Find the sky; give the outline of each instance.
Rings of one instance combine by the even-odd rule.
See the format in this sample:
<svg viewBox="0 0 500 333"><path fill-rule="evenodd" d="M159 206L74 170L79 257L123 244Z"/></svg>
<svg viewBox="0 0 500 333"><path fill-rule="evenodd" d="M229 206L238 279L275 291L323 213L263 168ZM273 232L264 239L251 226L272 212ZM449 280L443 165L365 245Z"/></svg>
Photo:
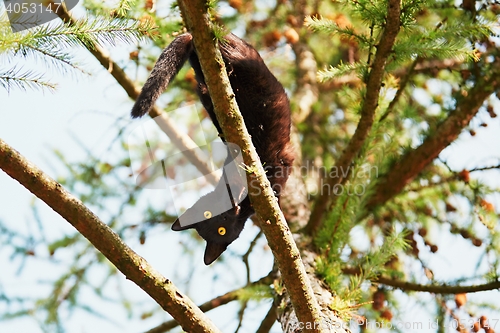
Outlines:
<svg viewBox="0 0 500 333"><path fill-rule="evenodd" d="M84 160L89 155L83 146L97 156L105 154L116 134L116 119L121 118L122 124L131 121L128 117L132 102L107 71L85 50L74 50L75 57L91 75L70 72L61 74L30 58L26 65L44 72L51 81L59 84L55 92L13 89L8 92L0 88L0 137L31 161L55 178L65 170L53 155L53 149L57 149L70 161ZM472 127L479 128L480 122L487 121L488 127L477 130L477 135L473 137L466 133L440 155L455 171L500 161L500 147L498 136L500 129L500 117L491 120L483 111L472 123ZM158 315L150 320L128 324L126 312L119 306L111 307L90 296L84 300L96 307L95 311L114 317L112 322L83 313L75 313L69 322L69 331L88 332L94 331L121 332L142 332L158 323ZM58 274L56 265L41 266L32 262L27 263L22 274L18 274L19 262L10 262L8 253L0 251L0 288L25 295L46 291L47 287L37 283ZM30 193L4 173L0 171L0 221L20 231L32 230L33 217L30 207L33 197ZM480 250L464 246L466 242L457 242L449 236L445 239L436 239L443 251L427 258L438 280L444 280L462 274L470 277L476 270L469 259L479 256ZM167 230L163 234L151 235L144 247L136 243L130 245L167 277L174 276L176 267L172 262L182 265L179 260L178 235ZM198 304L227 291L224 286L209 290L199 287L204 285L204 279L220 273L221 268L200 267L191 288L186 291ZM38 204L45 230L54 239L72 231L72 227L44 204ZM41 332L35 320L22 319L0 322L0 332ZM155 306L140 289L124 279L115 288L125 287L130 296L147 309ZM227 314L230 310L225 306L210 314L222 329L232 327ZM256 273L255 279L268 272L272 264L270 256L261 251L252 258L256 261L266 258L261 271ZM114 59L123 60L134 47L121 44L111 52ZM499 172L493 171L480 176L486 182L500 186ZM472 295L472 300L499 299L497 291ZM247 227L242 244L247 244L256 234L256 228ZM411 313L417 304L410 302L401 304L401 309ZM492 196L488 198L496 207L500 206L499 196ZM423 311L419 310L423 323L432 320ZM456 259L461 258L465 264L456 266ZM267 311L268 303L259 311L263 314ZM12 63L0 62L0 69ZM264 246L265 242L262 238L259 244ZM97 280L102 272L96 272ZM416 330L423 333L432 330ZM232 304L232 313L237 304ZM424 302L428 296L422 295ZM201 252L198 256L201 265ZM234 267L237 271L243 267Z"/></svg>

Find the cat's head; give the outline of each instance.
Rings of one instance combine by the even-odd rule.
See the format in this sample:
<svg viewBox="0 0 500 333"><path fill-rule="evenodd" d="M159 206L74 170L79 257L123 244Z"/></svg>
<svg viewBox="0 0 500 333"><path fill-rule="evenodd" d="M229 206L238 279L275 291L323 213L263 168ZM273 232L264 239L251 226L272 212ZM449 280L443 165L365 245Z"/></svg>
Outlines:
<svg viewBox="0 0 500 333"><path fill-rule="evenodd" d="M230 187L221 182L214 191L200 198L192 207L188 209L176 220L172 226L172 230L177 231L192 229L196 229L198 233L207 243L204 256L204 261L207 266L218 258L234 240L238 238L244 226L245 221L254 213L250 203L249 199L246 195L246 191L239 187L239 191L234 191L234 186L230 192ZM232 193L233 197L227 194Z"/></svg>

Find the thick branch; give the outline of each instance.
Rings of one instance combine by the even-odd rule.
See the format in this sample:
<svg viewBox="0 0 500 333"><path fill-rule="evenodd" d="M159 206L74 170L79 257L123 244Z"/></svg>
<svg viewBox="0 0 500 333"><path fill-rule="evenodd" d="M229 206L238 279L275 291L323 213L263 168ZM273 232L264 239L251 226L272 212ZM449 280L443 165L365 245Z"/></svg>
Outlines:
<svg viewBox="0 0 500 333"><path fill-rule="evenodd" d="M367 82L366 89L366 94L361 112L361 117L355 132L347 147L333 169L340 170L340 174L348 172L351 164L361 149L373 125L375 112L377 108L383 75L385 71L385 66L400 28L400 0L390 0L388 3L388 9L385 30L380 40ZM325 212L331 199L330 193L322 192L316 201L309 221L306 230L309 234L314 234L320 226L324 212ZM326 179L329 188L335 188L335 185L340 184L346 180L341 177L331 177Z"/></svg>
<svg viewBox="0 0 500 333"><path fill-rule="evenodd" d="M185 331L192 332L220 332L196 305L186 296L182 294L170 280L165 278L151 266L145 259L138 255L124 243L114 231L105 224L79 200L68 192L59 184L30 162L0 138L0 168L11 177L16 180L70 223L85 237L112 263L129 279L151 296L163 309L171 314L173 318L179 322Z"/></svg>
<svg viewBox="0 0 500 333"><path fill-rule="evenodd" d="M216 184L218 180L213 174L213 170L206 162L207 158L199 154L198 146L191 138L178 130L178 126L172 121L168 115L160 110L155 105L149 112L150 117L153 118L158 125L170 139L175 146L184 154L190 163L192 163L212 184ZM94 45L94 48L87 49L115 79L123 88L131 99L136 100L140 93L140 90L119 65L111 59L108 51L98 45ZM69 25L75 24L75 20L67 10L64 5L60 6L52 6L52 8L61 19L65 23Z"/></svg>
<svg viewBox="0 0 500 333"><path fill-rule="evenodd" d="M251 140L237 105L234 94L231 88L220 52L215 46L214 36L210 33L212 29L208 15L205 1L201 0L179 1L179 6L188 30L192 33L195 46L214 107L217 118L223 130L224 137L241 148L244 162L251 171L247 173L248 183L257 185L249 188L249 194L252 204L261 223L261 227L277 262L284 283L298 317L301 322L315 323L320 322L319 309L300 257L299 251L296 245L278 204ZM305 332L322 332L322 328L313 328Z"/></svg>
<svg viewBox="0 0 500 333"><path fill-rule="evenodd" d="M497 75L491 74L488 80L479 79L475 86L467 92L467 96L458 101L458 106L438 127L433 134L427 137L423 143L417 148L411 151L401 158L383 178L378 181L374 196L367 204L366 211L372 211L375 207L384 203L397 194L416 176L430 163L438 156L440 152L456 139L463 129L476 114L484 102L494 91L500 87L500 80L497 80Z"/></svg>

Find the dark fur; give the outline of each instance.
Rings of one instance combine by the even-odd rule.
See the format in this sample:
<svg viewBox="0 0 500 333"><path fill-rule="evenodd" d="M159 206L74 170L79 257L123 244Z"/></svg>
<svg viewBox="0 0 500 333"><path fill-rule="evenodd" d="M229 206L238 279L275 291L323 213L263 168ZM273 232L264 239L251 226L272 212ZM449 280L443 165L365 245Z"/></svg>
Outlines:
<svg viewBox="0 0 500 333"><path fill-rule="evenodd" d="M294 157L290 142L290 110L288 98L282 86L269 70L256 50L249 44L232 34L228 34L220 44L220 48L232 88L245 123L272 187L278 197L288 177ZM171 228L176 231L194 228L207 241L204 262L208 265L218 258L233 241L239 237L245 222L254 212L244 188L234 191L234 182L239 181L233 176L229 177L223 173L224 178L219 182L214 191L201 198L179 218L201 222L182 227L178 218ZM213 106L193 44L191 35L187 33L179 36L162 52L132 110L132 117L140 117L148 112L158 97L188 59L195 72L200 99L221 136L222 131L214 113ZM207 219L203 217L203 212L215 210L217 203L228 191L230 185L232 190L231 196L233 203L231 208L223 213ZM221 236L217 231L222 226L227 232Z"/></svg>

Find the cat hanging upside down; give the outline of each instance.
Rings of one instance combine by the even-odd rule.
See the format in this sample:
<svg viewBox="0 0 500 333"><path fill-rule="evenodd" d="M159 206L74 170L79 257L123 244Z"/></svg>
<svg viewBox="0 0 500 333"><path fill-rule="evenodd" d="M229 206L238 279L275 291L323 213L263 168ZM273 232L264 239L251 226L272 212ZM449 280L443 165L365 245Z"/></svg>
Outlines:
<svg viewBox="0 0 500 333"><path fill-rule="evenodd" d="M221 52L235 97L246 126L274 192L278 198L289 176L294 156L290 140L290 128L291 124L289 100L283 87L269 70L258 53L252 46L233 34L227 34L219 44ZM218 258L240 234L247 219L255 213L241 180L230 166L233 157L228 153L223 172L223 176L213 191L202 197L173 223L172 229L176 231L194 228L207 243L203 260L207 266ZM215 115L213 106L194 46L192 34L186 33L177 37L164 49L145 84L131 112L133 119L145 115L188 59L195 72L195 76L198 83L197 91L203 105L209 114L223 141L223 133ZM230 208L221 210L221 198L228 198L228 192L231 199Z"/></svg>

